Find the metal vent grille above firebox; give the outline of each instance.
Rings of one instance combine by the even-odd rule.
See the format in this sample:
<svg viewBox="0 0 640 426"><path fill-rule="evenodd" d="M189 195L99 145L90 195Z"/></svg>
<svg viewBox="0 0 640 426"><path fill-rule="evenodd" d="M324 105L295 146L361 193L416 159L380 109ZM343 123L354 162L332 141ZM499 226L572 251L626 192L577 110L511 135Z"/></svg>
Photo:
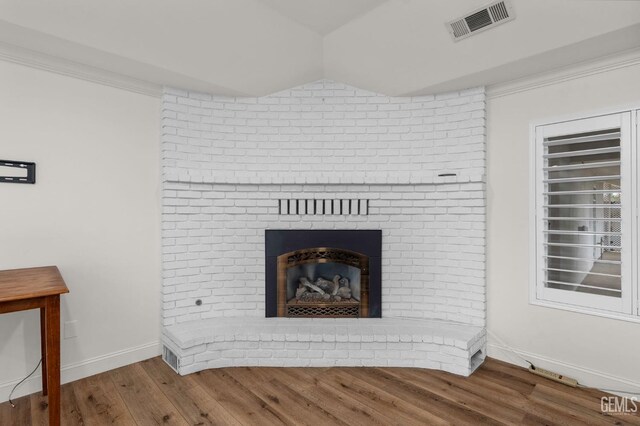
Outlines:
<svg viewBox="0 0 640 426"><path fill-rule="evenodd" d="M481 31L491 28L495 26L515 19L515 15L512 6L505 0L493 3L486 7L473 11L462 17L453 20L447 23L448 29L454 41L459 41Z"/></svg>
<svg viewBox="0 0 640 426"><path fill-rule="evenodd" d="M369 199L279 199L279 215L369 215Z"/></svg>

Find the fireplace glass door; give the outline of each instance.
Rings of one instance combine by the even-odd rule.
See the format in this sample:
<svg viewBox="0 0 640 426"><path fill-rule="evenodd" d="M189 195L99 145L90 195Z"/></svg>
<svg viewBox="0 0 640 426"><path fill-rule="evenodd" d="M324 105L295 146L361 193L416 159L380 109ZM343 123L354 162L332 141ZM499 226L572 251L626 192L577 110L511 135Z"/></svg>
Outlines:
<svg viewBox="0 0 640 426"><path fill-rule="evenodd" d="M294 251L278 256L277 297L278 302L277 315L283 317L349 317L356 318L369 316L369 258L365 255L351 251L341 249L321 247Z"/></svg>

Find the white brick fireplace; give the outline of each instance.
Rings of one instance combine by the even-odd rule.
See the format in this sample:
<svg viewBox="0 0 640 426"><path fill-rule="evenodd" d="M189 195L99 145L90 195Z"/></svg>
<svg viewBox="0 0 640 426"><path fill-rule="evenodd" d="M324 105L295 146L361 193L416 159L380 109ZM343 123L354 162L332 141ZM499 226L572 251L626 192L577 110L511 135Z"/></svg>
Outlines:
<svg viewBox="0 0 640 426"><path fill-rule="evenodd" d="M484 89L480 88L434 96L388 97L325 80L259 98L228 98L167 88L163 100L163 339L166 347L176 354L181 374L221 366L262 365L282 366L391 365L437 368L469 375L484 357L485 327L485 117ZM382 231L382 319L265 318L265 233L266 229L378 229ZM367 210L324 211L299 200L351 200ZM282 210L287 199L303 203L305 208Z"/></svg>

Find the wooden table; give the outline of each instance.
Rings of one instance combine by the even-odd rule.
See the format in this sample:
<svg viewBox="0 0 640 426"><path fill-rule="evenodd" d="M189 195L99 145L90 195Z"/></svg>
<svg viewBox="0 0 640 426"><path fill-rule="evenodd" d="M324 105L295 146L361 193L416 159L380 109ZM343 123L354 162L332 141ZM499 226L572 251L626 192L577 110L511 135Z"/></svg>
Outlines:
<svg viewBox="0 0 640 426"><path fill-rule="evenodd" d="M60 295L69 291L57 267L53 266L0 271L0 314L5 313L31 309L40 309L42 369L43 395L48 396L49 426L60 426Z"/></svg>

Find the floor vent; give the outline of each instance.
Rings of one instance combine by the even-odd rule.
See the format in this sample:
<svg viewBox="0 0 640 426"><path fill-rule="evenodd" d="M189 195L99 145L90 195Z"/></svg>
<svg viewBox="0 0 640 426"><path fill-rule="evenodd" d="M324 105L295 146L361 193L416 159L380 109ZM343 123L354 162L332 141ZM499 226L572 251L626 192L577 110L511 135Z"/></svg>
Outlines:
<svg viewBox="0 0 640 426"><path fill-rule="evenodd" d="M473 355L472 356L470 360L470 367L472 371L476 369L478 366L482 364L485 358L485 355L481 348Z"/></svg>
<svg viewBox="0 0 640 426"><path fill-rule="evenodd" d="M458 41L484 30L495 27L495 26L515 19L515 15L512 7L508 1L504 0L503 1L495 2L484 8L476 10L463 17L454 20L447 23L448 29L454 41Z"/></svg>
<svg viewBox="0 0 640 426"><path fill-rule="evenodd" d="M167 347L163 345L163 354L162 358L174 371L178 372L178 356Z"/></svg>

